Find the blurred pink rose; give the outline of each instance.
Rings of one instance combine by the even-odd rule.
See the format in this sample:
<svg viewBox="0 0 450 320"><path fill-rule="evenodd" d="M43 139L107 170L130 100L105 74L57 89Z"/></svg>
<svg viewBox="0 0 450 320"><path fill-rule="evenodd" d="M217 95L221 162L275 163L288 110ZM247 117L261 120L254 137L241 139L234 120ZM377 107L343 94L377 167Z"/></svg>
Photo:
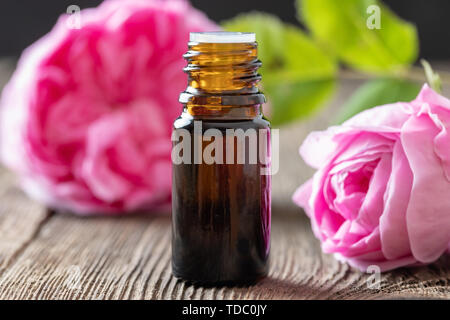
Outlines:
<svg viewBox="0 0 450 320"><path fill-rule="evenodd" d="M313 230L317 238L321 240L323 252L335 253L337 257L364 271L371 265L377 265L383 271L414 264L425 264L435 261L446 251L450 243L450 101L436 93L425 85L416 100L409 103L399 103L377 107L360 113L339 127L332 127L324 132L314 132L309 135L299 151L309 165L318 169L313 178L298 189L293 198L296 203L304 208L311 220Z"/></svg>
<svg viewBox="0 0 450 320"><path fill-rule="evenodd" d="M191 7L186 0L126 0L108 0L97 8L82 10L81 15L81 29L73 29L66 15L61 17L52 31L24 52L16 71L3 93L1 115L1 154L4 163L20 174L25 190L32 196L53 207L67 209L80 213L119 213L145 209L167 208L170 202L171 182L170 138L172 123L182 110L177 97L186 85L186 77L182 70L185 64L182 55L186 50L189 32L219 29L205 15Z"/></svg>

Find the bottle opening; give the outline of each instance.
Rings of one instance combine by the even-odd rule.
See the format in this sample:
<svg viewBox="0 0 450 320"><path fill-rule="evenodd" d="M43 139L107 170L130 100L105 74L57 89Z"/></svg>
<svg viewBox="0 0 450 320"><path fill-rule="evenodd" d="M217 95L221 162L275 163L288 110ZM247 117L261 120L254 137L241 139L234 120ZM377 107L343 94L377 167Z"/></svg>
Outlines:
<svg viewBox="0 0 450 320"><path fill-rule="evenodd" d="M256 41L255 33L241 32L224 32L226 31L220 32L190 32L190 41L200 43L251 43Z"/></svg>

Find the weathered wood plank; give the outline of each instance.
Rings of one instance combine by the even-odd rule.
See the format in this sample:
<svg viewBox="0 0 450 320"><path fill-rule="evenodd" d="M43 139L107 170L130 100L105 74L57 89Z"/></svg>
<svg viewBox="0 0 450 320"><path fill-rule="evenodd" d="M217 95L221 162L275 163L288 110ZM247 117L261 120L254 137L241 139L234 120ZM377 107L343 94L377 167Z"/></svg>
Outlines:
<svg viewBox="0 0 450 320"><path fill-rule="evenodd" d="M226 287L210 288L196 287L172 278L170 268L170 217L165 215L150 217L137 216L118 218L80 218L63 214L53 215L35 238L0 278L0 299L324 299L424 297L437 298L450 298L449 283L450 279L449 258L444 258L429 267L402 269L382 275L380 289L371 289L367 285L368 276L334 260L331 256L322 254L305 218L300 214L294 215L276 211L273 227L272 258L270 276L254 286L233 288Z"/></svg>
<svg viewBox="0 0 450 320"><path fill-rule="evenodd" d="M13 182L13 176L2 168L0 168L0 276L7 268L20 254L30 241L31 242L43 223L47 220L48 214L46 209L26 197L20 189Z"/></svg>

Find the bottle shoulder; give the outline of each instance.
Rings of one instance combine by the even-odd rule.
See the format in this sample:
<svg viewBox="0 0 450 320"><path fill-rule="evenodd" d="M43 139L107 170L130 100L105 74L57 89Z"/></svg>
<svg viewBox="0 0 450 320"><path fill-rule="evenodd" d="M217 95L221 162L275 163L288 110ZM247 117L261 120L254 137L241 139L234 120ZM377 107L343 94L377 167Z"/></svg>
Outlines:
<svg viewBox="0 0 450 320"><path fill-rule="evenodd" d="M262 114L257 116L250 119L221 119L217 118L213 119L197 118L192 116L188 114L182 113L174 122L173 127L176 131L176 129L191 129L194 127L194 123L197 122L205 129L212 128L224 129L229 128L243 128L266 129L270 129L271 126L269 120L265 118Z"/></svg>

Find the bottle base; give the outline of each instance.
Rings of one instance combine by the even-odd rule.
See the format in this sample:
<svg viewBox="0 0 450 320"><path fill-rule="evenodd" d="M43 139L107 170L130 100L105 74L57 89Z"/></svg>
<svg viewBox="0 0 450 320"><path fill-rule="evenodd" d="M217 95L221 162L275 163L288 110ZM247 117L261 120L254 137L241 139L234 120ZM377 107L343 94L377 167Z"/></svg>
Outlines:
<svg viewBox="0 0 450 320"><path fill-rule="evenodd" d="M194 278L191 276L187 276L177 273L172 270L172 274L177 280L185 282L190 285L202 287L244 287L253 285L259 282L267 277L267 272L254 277L234 279L216 279L218 280L210 279L202 279Z"/></svg>

